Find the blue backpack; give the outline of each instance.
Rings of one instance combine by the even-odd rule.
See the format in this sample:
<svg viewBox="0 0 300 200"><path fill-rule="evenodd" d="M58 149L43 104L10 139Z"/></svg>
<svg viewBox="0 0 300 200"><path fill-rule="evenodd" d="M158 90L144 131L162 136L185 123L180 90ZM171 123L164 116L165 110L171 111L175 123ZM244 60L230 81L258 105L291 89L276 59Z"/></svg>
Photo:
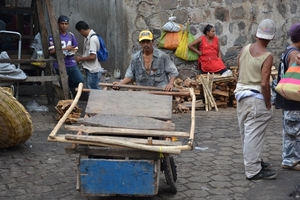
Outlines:
<svg viewBox="0 0 300 200"><path fill-rule="evenodd" d="M108 58L108 52L105 45L104 40L97 34L92 34L90 37L90 38L95 35L97 35L98 39L99 39L100 47L98 51L97 52L97 57L99 62L102 62L107 60Z"/></svg>

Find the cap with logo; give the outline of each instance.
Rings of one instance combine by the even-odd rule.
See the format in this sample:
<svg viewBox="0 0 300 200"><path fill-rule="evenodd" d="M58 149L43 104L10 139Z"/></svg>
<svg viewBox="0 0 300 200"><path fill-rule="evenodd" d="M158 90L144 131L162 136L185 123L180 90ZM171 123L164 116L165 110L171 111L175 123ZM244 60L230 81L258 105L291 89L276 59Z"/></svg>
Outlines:
<svg viewBox="0 0 300 200"><path fill-rule="evenodd" d="M144 30L140 32L139 37L139 42L143 40L153 40L153 34L148 30Z"/></svg>
<svg viewBox="0 0 300 200"><path fill-rule="evenodd" d="M272 40L274 37L276 31L276 27L274 21L270 19L264 19L264 20L260 22L257 30L256 36L259 38L268 40Z"/></svg>
<svg viewBox="0 0 300 200"><path fill-rule="evenodd" d="M291 41L297 43L295 42L299 42L300 40L300 23L297 23L293 24L290 28L290 33Z"/></svg>
<svg viewBox="0 0 300 200"><path fill-rule="evenodd" d="M69 18L66 16L63 15L58 18L58 23L65 22L69 23Z"/></svg>

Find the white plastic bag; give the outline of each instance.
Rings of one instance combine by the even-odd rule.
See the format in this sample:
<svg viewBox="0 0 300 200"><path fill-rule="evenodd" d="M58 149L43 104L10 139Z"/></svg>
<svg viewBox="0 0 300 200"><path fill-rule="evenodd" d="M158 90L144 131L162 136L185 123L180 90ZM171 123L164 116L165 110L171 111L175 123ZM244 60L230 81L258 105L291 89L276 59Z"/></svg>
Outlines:
<svg viewBox="0 0 300 200"><path fill-rule="evenodd" d="M33 101L31 101L26 104L26 108L28 112L48 112L49 110L49 108L43 105L39 105L34 99Z"/></svg>
<svg viewBox="0 0 300 200"><path fill-rule="evenodd" d="M179 32L181 29L180 25L174 22L176 19L176 17L174 16L170 17L169 16L169 20L162 28L163 30L169 32Z"/></svg>

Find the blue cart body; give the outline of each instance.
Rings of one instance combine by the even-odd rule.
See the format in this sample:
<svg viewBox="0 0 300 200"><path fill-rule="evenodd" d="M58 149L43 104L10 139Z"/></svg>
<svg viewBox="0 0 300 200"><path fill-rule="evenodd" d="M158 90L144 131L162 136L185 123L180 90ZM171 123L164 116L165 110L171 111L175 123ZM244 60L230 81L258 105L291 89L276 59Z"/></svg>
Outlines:
<svg viewBox="0 0 300 200"><path fill-rule="evenodd" d="M159 175L160 169L159 160L125 160L103 159L80 159L79 172L80 170L80 190L83 195L96 196L128 195L137 196L150 196L158 194L158 187Z"/></svg>

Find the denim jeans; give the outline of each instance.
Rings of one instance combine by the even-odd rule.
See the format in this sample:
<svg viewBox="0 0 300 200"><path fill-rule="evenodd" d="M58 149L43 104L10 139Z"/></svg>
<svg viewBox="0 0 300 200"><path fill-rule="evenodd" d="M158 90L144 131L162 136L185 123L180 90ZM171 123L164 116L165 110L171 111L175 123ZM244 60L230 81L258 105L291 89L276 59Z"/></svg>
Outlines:
<svg viewBox="0 0 300 200"><path fill-rule="evenodd" d="M85 70L86 72L86 84L89 90L90 89L101 89L101 87L99 85L100 80L102 73L101 75L101 71L100 71L96 73L92 73L88 71L90 70Z"/></svg>
<svg viewBox="0 0 300 200"><path fill-rule="evenodd" d="M66 71L68 76L68 84L70 89L75 88L77 88L79 84L80 83L84 83L84 78L82 74L77 65L76 65L72 67L66 67ZM59 76L59 69L57 69L55 68L56 71Z"/></svg>

